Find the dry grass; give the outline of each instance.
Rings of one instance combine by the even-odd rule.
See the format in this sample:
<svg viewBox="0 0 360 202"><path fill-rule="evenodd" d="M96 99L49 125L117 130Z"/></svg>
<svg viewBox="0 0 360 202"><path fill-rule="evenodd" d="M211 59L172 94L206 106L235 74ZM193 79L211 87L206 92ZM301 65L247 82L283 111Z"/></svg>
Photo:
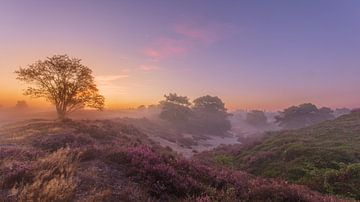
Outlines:
<svg viewBox="0 0 360 202"><path fill-rule="evenodd" d="M267 180L255 178L244 172L235 172L231 170L207 166L197 161L186 160L175 154L168 148L164 148L153 144L146 135L131 125L121 124L110 121L75 121L66 123L46 122L31 122L7 129L5 136L7 146L0 146L0 197L7 201L96 201L223 201L268 201L273 198L279 199L276 201L320 201L337 201L336 198L324 196L300 186L290 185L284 182ZM13 137L22 136L21 140Z"/></svg>
<svg viewBox="0 0 360 202"><path fill-rule="evenodd" d="M76 173L77 169L78 159L78 153L70 150L69 148L62 148L37 162L38 164L35 170L36 175L33 180L33 182L26 185L22 187L17 189L13 189L14 195L17 195L18 201L69 201L74 197L75 189L77 185Z"/></svg>

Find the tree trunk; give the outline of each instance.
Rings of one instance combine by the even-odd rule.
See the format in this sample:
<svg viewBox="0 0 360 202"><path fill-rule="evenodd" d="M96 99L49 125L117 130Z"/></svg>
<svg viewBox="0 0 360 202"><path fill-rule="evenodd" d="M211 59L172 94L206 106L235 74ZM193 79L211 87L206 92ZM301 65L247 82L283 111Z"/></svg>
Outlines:
<svg viewBox="0 0 360 202"><path fill-rule="evenodd" d="M64 121L66 118L66 112L64 110L58 109L57 110L58 119L61 121Z"/></svg>

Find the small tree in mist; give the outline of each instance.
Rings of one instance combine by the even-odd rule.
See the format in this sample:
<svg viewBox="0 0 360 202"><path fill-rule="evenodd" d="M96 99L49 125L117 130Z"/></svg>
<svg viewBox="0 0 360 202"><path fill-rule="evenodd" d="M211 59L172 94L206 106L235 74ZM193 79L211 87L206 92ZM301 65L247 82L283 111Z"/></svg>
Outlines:
<svg viewBox="0 0 360 202"><path fill-rule="evenodd" d="M26 101L24 100L20 100L19 102L18 100L15 106L15 108L21 110L29 108L28 107L28 105Z"/></svg>
<svg viewBox="0 0 360 202"><path fill-rule="evenodd" d="M228 118L230 114L228 113L226 107L225 109L225 104L219 97L215 96L206 95L198 98L193 101L194 105L193 107L193 111L195 118L195 122L200 125L200 129L204 132L214 134L218 134L220 135L231 129L231 124Z"/></svg>
<svg viewBox="0 0 360 202"><path fill-rule="evenodd" d="M66 118L67 114L85 107L94 108L99 110L103 110L105 98L99 94L99 91L95 83L91 69L81 64L81 60L76 58L71 58L66 55L56 55L52 57L48 57L45 61L38 61L25 68L21 68L14 73L18 74L17 79L31 85L25 90L24 94L35 98L43 98L55 105L58 114L58 118L62 120Z"/></svg>
<svg viewBox="0 0 360 202"><path fill-rule="evenodd" d="M251 125L258 127L262 127L267 125L268 124L268 120L264 112L259 110L252 110L246 114L246 122L250 124Z"/></svg>
<svg viewBox="0 0 360 202"><path fill-rule="evenodd" d="M191 106L191 104L188 97L184 96L177 95L176 93L171 93L168 95L164 95L165 99L165 100L161 101L160 103L162 110L160 114L160 118L177 124L182 124L186 123L189 119L191 114L190 104Z"/></svg>
<svg viewBox="0 0 360 202"><path fill-rule="evenodd" d="M165 95L165 100L160 102L161 109L160 118L164 120L168 121L173 124L179 129L189 132L196 132L212 134L217 135L223 135L227 131L231 129L231 124L228 118L229 114L230 115L225 107L225 105L219 97L206 95L198 98L194 100L192 105L188 97L184 96L177 95L176 93L170 93L169 95Z"/></svg>

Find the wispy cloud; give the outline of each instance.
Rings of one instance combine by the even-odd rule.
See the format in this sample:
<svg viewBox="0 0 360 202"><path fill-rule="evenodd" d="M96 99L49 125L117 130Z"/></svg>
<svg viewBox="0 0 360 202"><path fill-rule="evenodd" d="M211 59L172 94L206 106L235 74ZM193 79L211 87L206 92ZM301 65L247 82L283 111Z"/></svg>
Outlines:
<svg viewBox="0 0 360 202"><path fill-rule="evenodd" d="M236 29L231 24L225 23L209 23L205 24L193 23L186 23L182 22L174 25L170 31L172 32L172 36L163 36L153 40L143 51L146 56L156 60L180 55L184 55L190 51L194 48L200 46L207 46L219 42L236 33Z"/></svg>
<svg viewBox="0 0 360 202"><path fill-rule="evenodd" d="M181 23L183 24L178 24L174 26L174 31L178 34L182 35L182 36L192 40L208 44L215 42L219 37L217 35L217 30L209 27L200 26L193 24L189 24Z"/></svg>
<svg viewBox="0 0 360 202"><path fill-rule="evenodd" d="M167 37L162 37L155 40L146 48L145 48L144 52L146 56L156 59L159 59L174 56L183 54L187 52L189 48L189 42L185 40Z"/></svg>
<svg viewBox="0 0 360 202"><path fill-rule="evenodd" d="M98 76L95 78L97 82L102 83L106 83L118 80L120 79L129 77L130 76L126 74L122 74L120 75L110 75L102 76Z"/></svg>
<svg viewBox="0 0 360 202"><path fill-rule="evenodd" d="M150 65L141 65L140 68L140 70L147 72L156 71L160 69L158 66Z"/></svg>
<svg viewBox="0 0 360 202"><path fill-rule="evenodd" d="M123 86L116 84L116 82L122 79L127 78L130 76L126 74L120 74L118 75L107 75L99 76L95 77L95 79L101 92L105 95L122 95L127 94L127 88Z"/></svg>

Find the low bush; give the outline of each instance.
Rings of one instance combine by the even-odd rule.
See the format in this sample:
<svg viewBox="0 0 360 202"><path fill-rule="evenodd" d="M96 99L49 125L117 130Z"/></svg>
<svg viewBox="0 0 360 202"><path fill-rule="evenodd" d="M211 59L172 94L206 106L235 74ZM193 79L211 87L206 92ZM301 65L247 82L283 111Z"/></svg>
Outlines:
<svg viewBox="0 0 360 202"><path fill-rule="evenodd" d="M52 152L56 151L61 148L70 147L76 148L85 145L93 143L93 142L89 137L76 135L72 134L55 134L53 135L48 135L40 139L37 139L33 141L33 146L41 149L47 151Z"/></svg>

